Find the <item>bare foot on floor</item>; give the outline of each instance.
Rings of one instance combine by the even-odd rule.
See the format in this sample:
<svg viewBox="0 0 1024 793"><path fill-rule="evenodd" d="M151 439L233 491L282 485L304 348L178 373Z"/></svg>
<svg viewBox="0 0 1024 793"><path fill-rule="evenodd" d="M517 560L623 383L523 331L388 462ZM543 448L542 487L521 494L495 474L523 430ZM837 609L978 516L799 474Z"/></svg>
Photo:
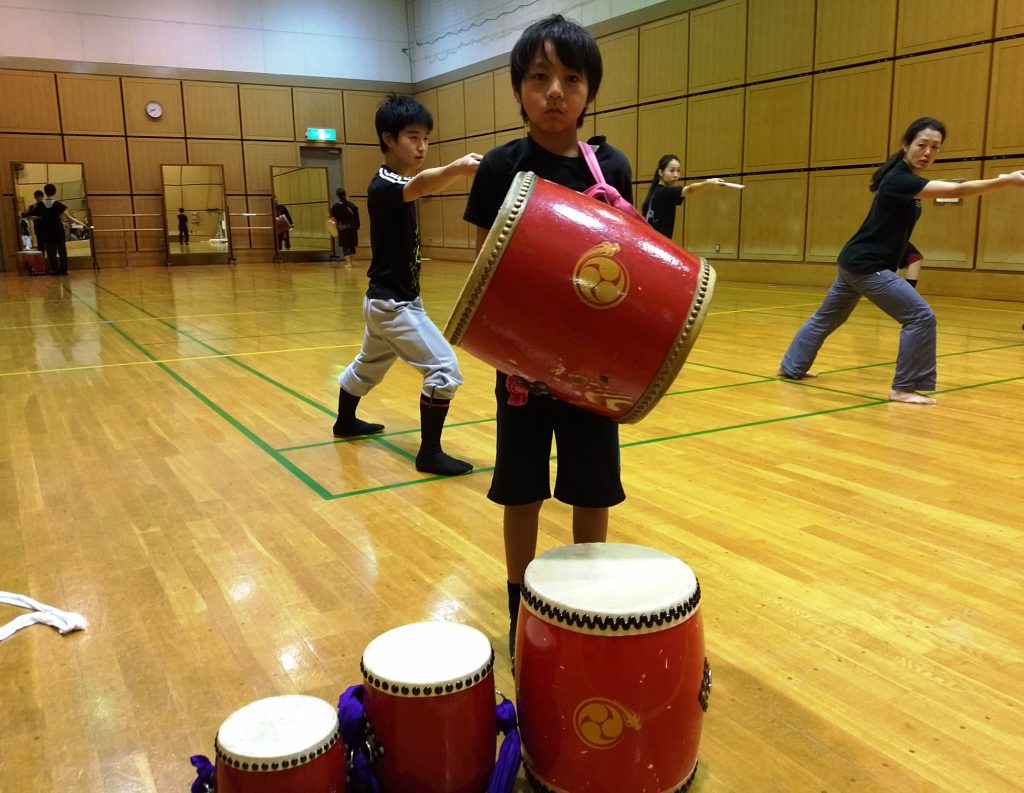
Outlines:
<svg viewBox="0 0 1024 793"><path fill-rule="evenodd" d="M776 374L776 377L794 380L813 379L819 376L815 373L808 372L798 376L791 375L783 370L782 368L779 368Z"/></svg>
<svg viewBox="0 0 1024 793"><path fill-rule="evenodd" d="M916 392L905 392L892 390L889 395L890 401L912 404L927 405L932 405L937 404L937 400Z"/></svg>

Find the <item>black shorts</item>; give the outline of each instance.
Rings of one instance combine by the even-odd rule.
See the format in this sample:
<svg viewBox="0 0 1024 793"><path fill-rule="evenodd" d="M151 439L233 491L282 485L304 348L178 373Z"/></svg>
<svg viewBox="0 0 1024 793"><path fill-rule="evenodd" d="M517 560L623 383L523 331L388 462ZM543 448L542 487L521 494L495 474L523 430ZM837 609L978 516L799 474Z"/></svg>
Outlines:
<svg viewBox="0 0 1024 793"><path fill-rule="evenodd" d="M499 372L495 391L497 402L497 451L494 471L488 498L504 506L523 505L550 498L550 461L553 437L556 443L557 456L554 498L573 506L595 508L611 507L625 499L620 477L618 424L607 418L551 397L530 395L525 405L508 406L507 376Z"/></svg>

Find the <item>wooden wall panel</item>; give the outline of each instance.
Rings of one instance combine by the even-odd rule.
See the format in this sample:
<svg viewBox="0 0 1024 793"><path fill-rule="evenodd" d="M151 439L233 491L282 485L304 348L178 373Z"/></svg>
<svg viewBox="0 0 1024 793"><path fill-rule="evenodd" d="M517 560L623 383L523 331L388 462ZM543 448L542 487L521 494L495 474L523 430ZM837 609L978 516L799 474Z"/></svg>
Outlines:
<svg viewBox="0 0 1024 793"><path fill-rule="evenodd" d="M165 164L183 164L189 161L184 139L168 139L128 138L128 152L131 174L131 189L134 194L161 194L163 189L161 166ZM219 162L219 160L209 160L203 162Z"/></svg>
<svg viewBox="0 0 1024 793"><path fill-rule="evenodd" d="M124 120L120 81L117 77L93 75L57 74L57 81L62 127L64 134L107 135L124 134Z"/></svg>
<svg viewBox="0 0 1024 793"><path fill-rule="evenodd" d="M726 0L690 12L689 49L689 89L691 93L738 85L743 82L745 74L747 27L747 9L746 0Z"/></svg>
<svg viewBox="0 0 1024 793"><path fill-rule="evenodd" d="M890 140L899 141L907 127L916 117L931 116L940 119L947 126L947 138L939 155L943 158L974 157L982 155L985 142L985 127L992 46L988 44L918 57L896 62Z"/></svg>
<svg viewBox="0 0 1024 793"><path fill-rule="evenodd" d="M744 107L745 89L740 88L702 96L691 97L688 102L686 171L687 175L700 176L734 173L741 170L743 153Z"/></svg>
<svg viewBox="0 0 1024 793"><path fill-rule="evenodd" d="M676 97L686 94L688 89L689 28L689 14L681 14L641 26L639 30L639 66L638 99L641 103Z"/></svg>
<svg viewBox="0 0 1024 793"><path fill-rule="evenodd" d="M744 150L744 169L749 171L806 167L808 163L811 110L811 77L797 78L748 87L746 95Z"/></svg>
<svg viewBox="0 0 1024 793"><path fill-rule="evenodd" d="M417 201L418 217L418 223L421 245L435 247L444 246L443 217L444 199L440 197L426 197Z"/></svg>
<svg viewBox="0 0 1024 793"><path fill-rule="evenodd" d="M653 177L658 162L663 155L672 154L679 159L682 172L686 173L686 136L687 102L684 98L676 101L641 107L638 114L637 167L634 171L634 179L639 182L647 182Z"/></svg>
<svg viewBox="0 0 1024 793"><path fill-rule="evenodd" d="M366 195L369 183L383 162L383 156L378 146L355 146L350 144L345 147L343 151L346 190L351 195Z"/></svg>
<svg viewBox="0 0 1024 793"><path fill-rule="evenodd" d="M185 81L182 85L186 130L186 134L191 137L222 139L237 139L241 137L241 128L238 91L238 86L234 84Z"/></svg>
<svg viewBox="0 0 1024 793"><path fill-rule="evenodd" d="M1024 105L1021 101L1021 93L1024 88L1024 39L996 42L993 48L993 58L992 77L988 107L988 120L985 153L991 155L1012 154L1024 151Z"/></svg>
<svg viewBox="0 0 1024 793"><path fill-rule="evenodd" d="M1024 223L1020 223L1024 215L1024 190L1009 188L981 197L981 205L976 267L980 270L998 270L1024 272ZM988 163L984 169L984 178L993 178L1002 173L1024 169L1024 157Z"/></svg>
<svg viewBox="0 0 1024 793"><path fill-rule="evenodd" d="M463 219L466 203L465 197L445 197L441 199L442 211L442 230L444 246L454 248L471 248L475 246L475 228Z"/></svg>
<svg viewBox="0 0 1024 793"><path fill-rule="evenodd" d="M595 109L599 111L620 108L636 104L638 92L639 36L637 27L625 31L597 39L603 62L603 76L599 92L594 104Z"/></svg>
<svg viewBox="0 0 1024 793"><path fill-rule="evenodd" d="M810 72L814 63L815 9L815 0L748 0L748 26L746 76L748 81L755 81Z"/></svg>
<svg viewBox="0 0 1024 793"><path fill-rule="evenodd" d="M337 133L337 141L342 144L345 140L345 127L343 93L341 90L294 87L292 91L294 122L294 140L305 140L307 128L324 128L335 129Z"/></svg>
<svg viewBox="0 0 1024 793"><path fill-rule="evenodd" d="M893 74L893 63L887 62L861 67L814 75L813 107L811 133L810 166L815 167L880 163L888 156L890 143L890 120Z"/></svg>
<svg viewBox="0 0 1024 793"><path fill-rule="evenodd" d="M0 134L0 181L4 193L13 193L12 163L33 162L61 162L65 160L61 136Z"/></svg>
<svg viewBox="0 0 1024 793"><path fill-rule="evenodd" d="M595 130L597 135L605 136L610 144L623 152L630 164L632 172L636 174L638 166L637 161L637 111L634 107L624 110L600 114L595 117Z"/></svg>
<svg viewBox="0 0 1024 793"><path fill-rule="evenodd" d="M343 96L344 102L344 117L346 121L346 141L350 143L378 145L378 138L375 129L375 119L377 107L387 95L383 93L355 91L345 91Z"/></svg>
<svg viewBox="0 0 1024 793"><path fill-rule="evenodd" d="M814 172L809 175L805 260L810 261L834 262L842 248L860 226L866 216L873 197L868 187L874 168L850 170Z"/></svg>
<svg viewBox="0 0 1024 793"><path fill-rule="evenodd" d="M685 224L683 234L684 246L689 252L709 258L736 259L738 255L741 195L744 191L728 189L710 189L683 203L683 211ZM681 212L677 214L677 223Z"/></svg>
<svg viewBox="0 0 1024 793"><path fill-rule="evenodd" d="M0 132L37 133L59 133L61 129L55 77L50 73L10 71L0 71L0 96L5 97L0 104Z"/></svg>
<svg viewBox="0 0 1024 793"><path fill-rule="evenodd" d="M90 196L89 201L90 214L95 230L93 245L100 267L125 266L124 251L135 251L135 226L132 218L133 208L131 196Z"/></svg>
<svg viewBox="0 0 1024 793"><path fill-rule="evenodd" d="M743 191L740 229L740 258L801 261L804 255L805 230L808 186L806 173L783 174L746 177L744 181L748 188Z"/></svg>
<svg viewBox="0 0 1024 793"><path fill-rule="evenodd" d="M90 194L127 194L131 192L127 152L124 137L114 137L66 136L65 141L66 158L69 162L82 162L85 179Z"/></svg>
<svg viewBox="0 0 1024 793"><path fill-rule="evenodd" d="M511 83L510 70L508 66L493 71L494 116L495 131L514 129L521 134L524 123L520 114L520 106L516 100Z"/></svg>
<svg viewBox="0 0 1024 793"><path fill-rule="evenodd" d="M897 0L817 0L817 10L815 68L820 69L832 68L890 57L894 54L897 7Z"/></svg>
<svg viewBox="0 0 1024 793"><path fill-rule="evenodd" d="M245 175L243 162L242 145L239 140L213 140L191 139L187 141L187 162L199 164L216 163L222 164L224 169L225 189L228 193L245 194Z"/></svg>
<svg viewBox="0 0 1024 793"><path fill-rule="evenodd" d="M1024 0L998 0L995 25L995 36L1018 35L1024 33Z"/></svg>
<svg viewBox="0 0 1024 793"><path fill-rule="evenodd" d="M495 128L494 115L494 79L491 73L484 74L465 80L464 87L465 96L469 99L465 103L465 135L470 136L493 132Z"/></svg>
<svg viewBox="0 0 1024 793"><path fill-rule="evenodd" d="M133 199L134 225L134 229L159 229L155 231L136 231L134 235L134 249L138 251L166 251L166 230L163 209L163 202L161 196L141 196L135 195Z"/></svg>
<svg viewBox="0 0 1024 793"><path fill-rule="evenodd" d="M896 54L908 54L975 42L993 36L995 0L920 0L900 0L897 27Z"/></svg>
<svg viewBox="0 0 1024 793"><path fill-rule="evenodd" d="M465 153L474 152L478 154L483 155L495 147L495 136L491 134L467 138L465 142ZM468 180L469 185L472 180Z"/></svg>
<svg viewBox="0 0 1024 793"><path fill-rule="evenodd" d="M962 198L960 204L937 204L934 200L922 201L923 210L913 232L912 241L925 257L923 265L926 269L932 267L959 269L973 268L979 213L979 196ZM925 175L930 179L979 179L981 171L979 163L940 164L929 167Z"/></svg>
<svg viewBox="0 0 1024 793"><path fill-rule="evenodd" d="M495 133L494 138L495 142L495 146L499 146L505 143L522 138L525 134L524 130L520 127L515 129L507 130Z"/></svg>
<svg viewBox="0 0 1024 793"><path fill-rule="evenodd" d="M247 195L255 195L272 194L272 187L270 173L271 166L292 166L299 165L299 156L296 144L249 141L243 141L243 149Z"/></svg>
<svg viewBox="0 0 1024 793"><path fill-rule="evenodd" d="M181 83L177 80L171 80L123 77L121 81L125 118L125 128L128 135L138 137L183 137L185 133ZM151 101L158 101L164 110L162 116L157 119L150 118L146 112L146 105Z"/></svg>
<svg viewBox="0 0 1024 793"><path fill-rule="evenodd" d="M438 128L438 88L434 88L417 93L414 96L430 113L433 118L434 126L431 137L434 141L439 139L437 134Z"/></svg>
<svg viewBox="0 0 1024 793"><path fill-rule="evenodd" d="M295 141L295 129L291 88L284 86L239 85L239 99L241 115L242 136L247 139Z"/></svg>
<svg viewBox="0 0 1024 793"><path fill-rule="evenodd" d="M437 89L437 112L434 119L435 124L434 131L431 137L435 140L452 140L466 136L465 110L465 96L463 83L459 81Z"/></svg>
<svg viewBox="0 0 1024 793"><path fill-rule="evenodd" d="M431 149L437 151L440 165L445 165L463 156L469 151L464 140L444 142L432 145ZM463 194L468 193L468 179L464 176L459 176L441 191L442 195Z"/></svg>

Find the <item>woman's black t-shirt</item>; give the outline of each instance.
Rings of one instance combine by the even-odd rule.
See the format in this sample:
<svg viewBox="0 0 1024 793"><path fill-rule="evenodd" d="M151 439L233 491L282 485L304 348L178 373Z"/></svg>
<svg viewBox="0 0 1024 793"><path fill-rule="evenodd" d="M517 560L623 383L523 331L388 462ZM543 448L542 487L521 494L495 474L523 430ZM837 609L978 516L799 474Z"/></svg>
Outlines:
<svg viewBox="0 0 1024 793"><path fill-rule="evenodd" d="M921 211L921 202L916 197L929 181L913 173L905 160L901 160L883 179L878 188L867 216L860 228L844 246L838 257L839 266L849 271L866 274L887 270L894 271L903 263L912 232Z"/></svg>
<svg viewBox="0 0 1024 793"><path fill-rule="evenodd" d="M673 237L676 207L683 203L683 187L671 187L658 183L653 188L645 207L645 218L650 225L660 233L669 238Z"/></svg>

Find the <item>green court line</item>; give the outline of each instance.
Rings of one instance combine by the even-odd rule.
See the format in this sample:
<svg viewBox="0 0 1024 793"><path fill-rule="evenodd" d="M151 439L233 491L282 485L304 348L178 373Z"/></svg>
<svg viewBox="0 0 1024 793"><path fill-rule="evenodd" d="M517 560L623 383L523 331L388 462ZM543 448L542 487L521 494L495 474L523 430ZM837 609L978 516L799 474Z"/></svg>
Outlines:
<svg viewBox="0 0 1024 793"><path fill-rule="evenodd" d="M420 428L416 427L410 429L385 432L370 436L357 436L350 438L322 441L290 447L277 448L277 451L284 453L319 448L325 446L348 443L368 437L382 439L418 433ZM458 422L446 422L444 426L448 429L455 427L462 427L480 424L487 424L496 422L496 418L488 418Z"/></svg>
<svg viewBox="0 0 1024 793"><path fill-rule="evenodd" d="M420 478L338 493L329 491L284 456L287 452L327 445L322 443L277 450L267 443L134 340L113 321L108 319L72 291L72 296L109 325L130 344L243 435L280 464L324 500L333 500L400 488L449 478L441 476ZM861 395L829 388L805 381L783 381L791 385L806 387L869 400L864 403L695 431L621 444L619 448L624 449L717 433L791 421L887 404L889 400L873 399ZM281 390L330 415L334 412L268 376L163 319L159 318L103 286L95 284L99 288L135 309L160 322L175 332L204 347ZM703 364L692 365L757 379L752 381L677 392L678 395L774 382L779 379ZM387 436L377 435L361 438L373 441L409 460L414 460L414 456L388 441ZM944 354L941 358L1021 347L1023 342L995 347ZM1018 381L1024 376L992 382L959 387L936 393L944 393ZM826 374L890 365L894 363L884 362L845 369L829 370ZM460 426L493 422L495 419L480 419L449 426ZM493 467L476 468L469 475L493 472ZM413 433L414 429L388 434L393 436Z"/></svg>

